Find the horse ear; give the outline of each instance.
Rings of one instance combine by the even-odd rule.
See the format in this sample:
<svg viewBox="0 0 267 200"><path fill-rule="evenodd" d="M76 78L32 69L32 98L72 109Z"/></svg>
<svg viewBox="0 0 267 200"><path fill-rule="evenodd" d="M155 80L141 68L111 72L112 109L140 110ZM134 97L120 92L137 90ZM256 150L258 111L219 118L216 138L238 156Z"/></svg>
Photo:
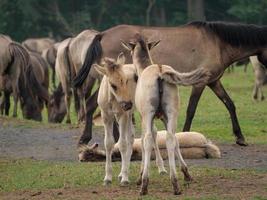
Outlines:
<svg viewBox="0 0 267 200"><path fill-rule="evenodd" d="M148 45L149 50L150 50L156 46L160 43L160 40L152 42L147 43L149 44Z"/></svg>
<svg viewBox="0 0 267 200"><path fill-rule="evenodd" d="M107 72L106 68L101 66L97 64L93 64L93 66L99 74L104 75L108 74L107 73Z"/></svg>
<svg viewBox="0 0 267 200"><path fill-rule="evenodd" d="M98 148L99 144L97 143L95 143L92 145L92 149L94 149Z"/></svg>
<svg viewBox="0 0 267 200"><path fill-rule="evenodd" d="M135 44L131 42L127 43L122 40L121 39L121 44L126 50L131 51L134 49L135 45Z"/></svg>
<svg viewBox="0 0 267 200"><path fill-rule="evenodd" d="M118 55L117 59L117 63L121 65L124 65L126 60L125 56L123 52L122 52Z"/></svg>

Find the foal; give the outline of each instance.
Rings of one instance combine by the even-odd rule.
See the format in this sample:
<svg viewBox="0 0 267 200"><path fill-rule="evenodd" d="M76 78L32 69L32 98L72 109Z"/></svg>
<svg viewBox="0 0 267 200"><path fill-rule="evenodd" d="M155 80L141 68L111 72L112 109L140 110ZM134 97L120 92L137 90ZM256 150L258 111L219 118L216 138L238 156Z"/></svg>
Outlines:
<svg viewBox="0 0 267 200"><path fill-rule="evenodd" d="M185 181L191 181L192 179L188 172L187 166L182 157L179 147L179 143L175 136L177 121L179 101L178 93L176 84L182 85L205 84L209 76L207 72L202 68L201 68L189 73L180 73L175 71L174 69L167 65L153 64L149 51L160 42L147 43L143 36L137 35L134 42L127 43L123 42L122 43L127 49L131 51L133 63L137 69L138 75L138 80L135 97L136 107L141 115L142 121L142 159L141 174L142 184L140 194L143 195L147 194L148 183L149 181L148 176L149 172L150 160L152 148L156 141L157 133L152 121L156 117L161 117L167 130L166 143L168 153L171 181L173 186L174 194L177 195L181 193L178 186L175 161L175 155L177 156L182 166L181 169L184 175Z"/></svg>
<svg viewBox="0 0 267 200"><path fill-rule="evenodd" d="M133 101L134 99L136 85L136 81L135 69L133 65L124 65L125 61L125 58L123 54L120 54L116 61L110 58L104 58L104 65L100 66L96 64L94 66L97 71L104 76L100 85L99 93L97 101L101 111L101 115L104 123L105 137L104 141L106 152L106 164L105 168L106 174L104 180L104 185L110 184L112 180L112 150L114 145L113 130L113 123L115 119L119 125L119 131L120 135L118 143L119 149L121 154L122 164L121 170L119 177L122 186L128 185L129 182L128 175L129 168L132 151L132 147L134 140L134 128L132 122L133 107L134 103Z"/></svg>

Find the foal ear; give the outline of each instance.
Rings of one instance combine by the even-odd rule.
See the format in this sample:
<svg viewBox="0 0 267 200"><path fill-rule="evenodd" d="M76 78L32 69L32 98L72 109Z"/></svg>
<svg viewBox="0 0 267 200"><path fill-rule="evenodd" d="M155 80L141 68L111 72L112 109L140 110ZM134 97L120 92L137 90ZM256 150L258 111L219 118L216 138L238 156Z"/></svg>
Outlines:
<svg viewBox="0 0 267 200"><path fill-rule="evenodd" d="M135 44L131 42L127 43L122 40L121 39L121 44L126 50L131 51L134 49L135 45Z"/></svg>
<svg viewBox="0 0 267 200"><path fill-rule="evenodd" d="M126 60L125 56L123 52L122 52L118 55L117 59L117 63L121 65L124 65Z"/></svg>
<svg viewBox="0 0 267 200"><path fill-rule="evenodd" d="M156 46L160 43L160 40L152 42L147 43L149 44L148 45L149 50L150 50Z"/></svg>
<svg viewBox="0 0 267 200"><path fill-rule="evenodd" d="M107 73L107 72L106 68L101 66L97 64L93 64L93 66L99 74L104 75L108 74Z"/></svg>

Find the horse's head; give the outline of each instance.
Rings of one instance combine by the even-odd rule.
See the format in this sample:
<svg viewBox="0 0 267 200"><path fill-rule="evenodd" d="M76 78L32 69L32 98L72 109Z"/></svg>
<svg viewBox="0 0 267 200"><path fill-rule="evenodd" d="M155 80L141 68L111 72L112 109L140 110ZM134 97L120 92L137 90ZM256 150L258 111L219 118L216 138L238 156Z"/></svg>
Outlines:
<svg viewBox="0 0 267 200"><path fill-rule="evenodd" d="M98 144L96 143L94 143L94 144L89 147L90 146L84 146L80 147L79 157L78 158L80 162L97 161L101 161L105 159L105 152L103 150L99 150L98 148Z"/></svg>
<svg viewBox="0 0 267 200"><path fill-rule="evenodd" d="M122 109L126 111L131 109L133 105L134 101L135 90L136 84L136 78L135 69L132 67L128 65L124 65L125 61L125 57L123 53L121 53L116 60L109 58L104 58L104 62L102 66L95 64L94 66L97 71L102 74L105 75L109 84L109 90L112 95L116 98L116 100L120 105Z"/></svg>
<svg viewBox="0 0 267 200"><path fill-rule="evenodd" d="M48 121L50 122L57 123L61 123L63 120L67 112L65 103L64 98L64 93L63 93L61 85L53 92L53 93L50 97L49 103L48 108L49 106Z"/></svg>
<svg viewBox="0 0 267 200"><path fill-rule="evenodd" d="M121 41L122 46L126 49L131 52L133 63L135 63L137 62L145 64L150 65L152 60L150 54L150 50L159 44L160 40L149 42L148 41L145 37L139 34L136 34L134 38L131 41L127 42Z"/></svg>
<svg viewBox="0 0 267 200"><path fill-rule="evenodd" d="M29 119L35 120L37 121L41 121L42 119L41 108L39 106L38 100L31 96L29 96L20 100L22 113L24 118Z"/></svg>

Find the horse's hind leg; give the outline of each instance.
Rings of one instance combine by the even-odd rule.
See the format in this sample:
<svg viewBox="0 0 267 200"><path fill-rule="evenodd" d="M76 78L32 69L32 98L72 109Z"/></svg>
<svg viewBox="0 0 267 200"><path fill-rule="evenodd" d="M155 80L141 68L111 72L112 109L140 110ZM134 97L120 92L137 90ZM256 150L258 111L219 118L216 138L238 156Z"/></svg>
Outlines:
<svg viewBox="0 0 267 200"><path fill-rule="evenodd" d="M71 101L70 96L70 92L66 92L65 95L64 99L65 97L65 102L67 110L67 118L66 123L71 123L70 114L70 103L71 105L70 99Z"/></svg>
<svg viewBox="0 0 267 200"><path fill-rule="evenodd" d="M230 114L232 123L233 131L237 139L236 138L236 143L242 146L247 146L247 144L245 141L245 139L241 131L237 117L235 109L235 106L233 102L226 92L221 83L219 80L218 80L210 84L209 85L209 86L219 99L224 103Z"/></svg>
<svg viewBox="0 0 267 200"><path fill-rule="evenodd" d="M164 166L164 163L161 155L160 152L157 141L157 131L155 125L153 128L153 135L152 133L153 139L153 145L155 153L156 159L156 163L158 167L158 170L160 174L166 174L167 172Z"/></svg>
<svg viewBox="0 0 267 200"><path fill-rule="evenodd" d="M258 88L259 90L257 83L255 83L254 86L252 94L252 98L255 100L257 100L258 96Z"/></svg>

